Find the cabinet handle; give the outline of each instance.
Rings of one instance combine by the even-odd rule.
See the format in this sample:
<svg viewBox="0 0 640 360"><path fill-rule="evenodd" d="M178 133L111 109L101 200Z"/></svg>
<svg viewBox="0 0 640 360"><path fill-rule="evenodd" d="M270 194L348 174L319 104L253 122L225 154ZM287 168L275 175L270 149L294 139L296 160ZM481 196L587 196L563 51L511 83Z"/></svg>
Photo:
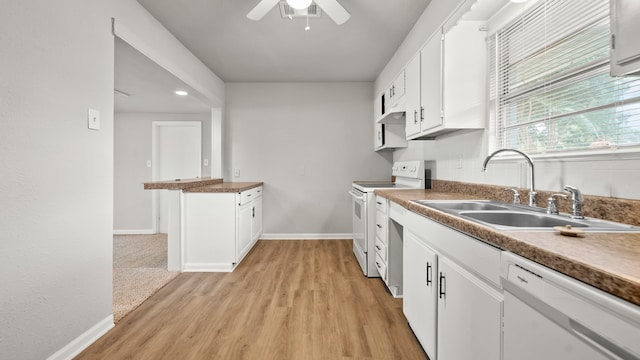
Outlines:
<svg viewBox="0 0 640 360"><path fill-rule="evenodd" d="M377 250L381 250L381 249L377 244L376 247Z"/></svg>
<svg viewBox="0 0 640 360"><path fill-rule="evenodd" d="M382 268L381 267L380 265L377 261L375 262L378 269Z"/></svg>
<svg viewBox="0 0 640 360"><path fill-rule="evenodd" d="M380 224L376 224L376 226L381 229L382 229L382 226Z"/></svg>
<svg viewBox="0 0 640 360"><path fill-rule="evenodd" d="M415 124L419 123L417 121L417 110L414 110L414 124Z"/></svg>
<svg viewBox="0 0 640 360"><path fill-rule="evenodd" d="M382 205L384 203L380 202L375 202L379 205Z"/></svg>
<svg viewBox="0 0 640 360"><path fill-rule="evenodd" d="M446 280L445 275L441 272L440 271L439 280L439 298L441 299L445 298L446 292L445 286L446 284Z"/></svg>
<svg viewBox="0 0 640 360"><path fill-rule="evenodd" d="M252 207L252 218L255 218L255 207Z"/></svg>
<svg viewBox="0 0 640 360"><path fill-rule="evenodd" d="M426 285L429 286L432 282L432 267L430 263L428 261L426 264Z"/></svg>
<svg viewBox="0 0 640 360"><path fill-rule="evenodd" d="M420 119L422 123L424 120L424 107L421 107L420 110L420 114L421 112Z"/></svg>

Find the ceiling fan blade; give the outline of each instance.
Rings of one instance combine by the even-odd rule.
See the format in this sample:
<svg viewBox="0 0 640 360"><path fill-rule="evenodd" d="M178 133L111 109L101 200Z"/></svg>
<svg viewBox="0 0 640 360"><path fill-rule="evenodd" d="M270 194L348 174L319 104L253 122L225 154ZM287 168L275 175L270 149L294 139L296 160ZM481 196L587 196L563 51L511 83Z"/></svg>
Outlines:
<svg viewBox="0 0 640 360"><path fill-rule="evenodd" d="M247 14L247 18L256 21L261 20L277 3L278 5L279 0L262 0Z"/></svg>
<svg viewBox="0 0 640 360"><path fill-rule="evenodd" d="M336 24L340 25L347 21L350 17L349 13L344 7L339 4L337 0L314 0L314 1Z"/></svg>

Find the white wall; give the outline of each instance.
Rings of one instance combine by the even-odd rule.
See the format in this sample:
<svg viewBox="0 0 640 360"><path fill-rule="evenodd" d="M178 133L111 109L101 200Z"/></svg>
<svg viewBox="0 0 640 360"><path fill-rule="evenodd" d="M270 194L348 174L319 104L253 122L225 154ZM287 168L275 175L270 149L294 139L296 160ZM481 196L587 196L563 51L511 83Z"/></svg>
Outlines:
<svg viewBox="0 0 640 360"><path fill-rule="evenodd" d="M640 154L620 154L604 157L590 158L580 157L556 159L548 159L534 158L536 189L561 192L565 184L576 186L586 194L600 196L633 199L640 199L640 189L637 185L640 181ZM429 149L425 148L424 158L437 161L434 176L439 179L527 188L529 184L528 166L522 161L493 161L488 165L486 174L480 171L484 158L488 155L484 132L479 131L449 136L436 140L434 146ZM462 169L458 164L458 157L462 157Z"/></svg>
<svg viewBox="0 0 640 360"><path fill-rule="evenodd" d="M44 359L61 350L56 356L68 356L91 340L91 335L98 335L112 324L113 148L113 115L114 41L111 31L111 20L114 16L143 38L148 35L154 38L147 43L160 54L169 51L168 59L183 50L135 0L82 0L48 1L2 0L0 15L0 186L0 271L3 280L0 289L0 359ZM102 130L87 130L87 107L101 110ZM183 72L201 74L205 66L192 61L184 60ZM209 75L210 93L216 94L214 74Z"/></svg>
<svg viewBox="0 0 640 360"><path fill-rule="evenodd" d="M145 164L152 159L152 121L202 121L202 159L211 159L211 114L134 113L115 113L114 118L114 231L118 233L153 233L152 212L152 199L153 191L143 189L142 183L152 181L152 169ZM208 177L211 173L211 162L206 166L202 165L202 177Z"/></svg>
<svg viewBox="0 0 640 360"><path fill-rule="evenodd" d="M390 153L379 154L373 151L373 130L372 83L233 83L226 86L226 141L227 173L233 174L232 169L240 169L240 178L225 178L225 181L261 181L265 182L264 199L264 234L351 234L351 199L347 193L353 180L375 180L390 179Z"/></svg>

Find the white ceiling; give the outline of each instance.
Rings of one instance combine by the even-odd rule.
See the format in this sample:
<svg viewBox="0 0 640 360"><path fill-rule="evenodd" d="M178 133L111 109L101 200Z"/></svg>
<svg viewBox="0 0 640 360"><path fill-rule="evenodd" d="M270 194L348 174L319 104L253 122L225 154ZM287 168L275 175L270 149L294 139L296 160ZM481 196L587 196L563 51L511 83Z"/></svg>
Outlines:
<svg viewBox="0 0 640 360"><path fill-rule="evenodd" d="M318 19L310 19L310 31L304 31L306 19L282 19L277 5L261 20L256 22L245 18L247 14L260 0L137 0L197 57L225 82L372 81L378 76L431 0L339 0L342 5L352 16L344 25L337 25L324 14Z"/></svg>

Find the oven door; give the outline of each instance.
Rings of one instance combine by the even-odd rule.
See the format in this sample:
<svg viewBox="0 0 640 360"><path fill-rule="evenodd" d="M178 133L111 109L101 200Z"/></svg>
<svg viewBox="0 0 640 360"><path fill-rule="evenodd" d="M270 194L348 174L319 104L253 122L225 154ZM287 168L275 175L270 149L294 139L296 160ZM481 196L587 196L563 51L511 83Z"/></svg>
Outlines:
<svg viewBox="0 0 640 360"><path fill-rule="evenodd" d="M356 257L364 274L367 275L367 247L366 240L367 218L367 204L366 195L357 189L353 189L349 192L352 197L352 213L353 235L353 249Z"/></svg>

